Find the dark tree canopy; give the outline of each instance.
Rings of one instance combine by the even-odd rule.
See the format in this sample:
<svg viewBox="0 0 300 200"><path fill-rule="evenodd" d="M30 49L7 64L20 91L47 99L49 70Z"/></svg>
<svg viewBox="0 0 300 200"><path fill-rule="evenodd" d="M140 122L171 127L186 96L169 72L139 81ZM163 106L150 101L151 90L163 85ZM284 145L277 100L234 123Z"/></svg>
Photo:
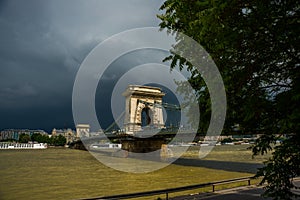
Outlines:
<svg viewBox="0 0 300 200"><path fill-rule="evenodd" d="M28 143L30 140L30 135L22 133L22 134L19 135L19 142L22 143Z"/></svg>
<svg viewBox="0 0 300 200"><path fill-rule="evenodd" d="M42 143L46 143L50 145L57 146L64 146L66 143L66 139L65 137L61 135L49 137L48 135L44 135L39 133L35 133L30 136L31 135L26 134L22 133L24 134L20 134L19 138L19 142L22 143L27 143L31 141L34 142Z"/></svg>
<svg viewBox="0 0 300 200"><path fill-rule="evenodd" d="M284 134L288 135L287 139L279 146L275 148L273 155L264 168L259 171L258 175L264 175L263 181L267 181L266 194L275 198L288 199L294 194L288 192L293 186L290 178L300 175L299 148L300 144L299 133L300 109L298 105L300 100L300 54L299 50L300 24L300 3L296 0L276 0L272 1L250 0L246 1L230 0L215 1L209 0L166 0L160 9L165 12L157 17L161 20L160 27L168 30L172 33L180 32L192 38L204 47L213 59L220 71L225 85L227 97L227 115L224 130L224 134L232 132L232 127L238 123L242 133L259 133L263 135L253 148L254 155L265 153L273 148L276 140ZM201 114L200 123L200 132L205 132L210 116L210 110L209 95L204 82L194 66L178 55L173 54L165 60L171 60L172 66L187 67L192 73L190 84L197 90ZM177 45L184 42L184 38L177 37ZM280 169L287 169L281 173Z"/></svg>

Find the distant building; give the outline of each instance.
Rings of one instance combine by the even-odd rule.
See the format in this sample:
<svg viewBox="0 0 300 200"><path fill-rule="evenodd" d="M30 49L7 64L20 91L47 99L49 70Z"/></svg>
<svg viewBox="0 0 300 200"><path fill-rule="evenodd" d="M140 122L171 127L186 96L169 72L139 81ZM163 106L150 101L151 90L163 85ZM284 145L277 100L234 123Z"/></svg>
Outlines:
<svg viewBox="0 0 300 200"><path fill-rule="evenodd" d="M22 134L26 134L30 136L30 137L34 134L38 134L47 135L48 137L48 133L43 130L38 130L22 129L5 129L0 132L0 141L7 140L19 140L19 136Z"/></svg>
<svg viewBox="0 0 300 200"><path fill-rule="evenodd" d="M71 129L70 128L66 129L55 129L55 127L52 131L52 132L51 136L54 137L52 136L57 136L61 135L65 137L66 138L66 142L67 144L73 142L76 138L76 136L75 131L74 131Z"/></svg>
<svg viewBox="0 0 300 200"><path fill-rule="evenodd" d="M90 125L88 124L77 124L76 127L76 136L77 138L86 137L90 137Z"/></svg>

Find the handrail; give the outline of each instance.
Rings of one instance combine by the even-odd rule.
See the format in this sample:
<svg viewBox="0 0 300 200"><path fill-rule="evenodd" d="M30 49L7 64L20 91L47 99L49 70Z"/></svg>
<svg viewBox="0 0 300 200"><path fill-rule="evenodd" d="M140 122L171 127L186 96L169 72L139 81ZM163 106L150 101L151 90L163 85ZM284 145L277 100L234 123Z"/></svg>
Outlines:
<svg viewBox="0 0 300 200"><path fill-rule="evenodd" d="M126 199L142 197L147 196L151 196L163 194L166 194L166 199L168 199L168 194L178 192L190 190L197 189L210 186L213 186L217 184L223 184L235 182L246 181L247 179L249 186L250 184L250 179L252 179L255 177L251 176L253 177L248 177L238 178L226 180L212 182L197 184L186 186L177 187L173 188L156 190L140 192L124 194L115 195L98 197L88 198L80 199L83 200L96 200L109 199L113 200L122 199Z"/></svg>

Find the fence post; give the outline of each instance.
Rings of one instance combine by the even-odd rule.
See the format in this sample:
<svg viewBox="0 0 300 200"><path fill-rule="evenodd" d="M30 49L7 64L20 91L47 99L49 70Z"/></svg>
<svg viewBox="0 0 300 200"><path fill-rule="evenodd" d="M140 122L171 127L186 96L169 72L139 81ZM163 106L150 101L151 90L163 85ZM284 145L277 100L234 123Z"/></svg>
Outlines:
<svg viewBox="0 0 300 200"><path fill-rule="evenodd" d="M250 179L248 179L248 186L252 185L250 183Z"/></svg>
<svg viewBox="0 0 300 200"><path fill-rule="evenodd" d="M168 193L166 193L166 200L168 200Z"/></svg>

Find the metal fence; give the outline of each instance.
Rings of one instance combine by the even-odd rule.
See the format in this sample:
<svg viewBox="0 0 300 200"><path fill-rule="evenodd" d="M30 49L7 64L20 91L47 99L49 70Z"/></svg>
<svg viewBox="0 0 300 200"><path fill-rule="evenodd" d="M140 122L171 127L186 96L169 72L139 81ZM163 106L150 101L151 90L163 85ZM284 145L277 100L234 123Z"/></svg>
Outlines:
<svg viewBox="0 0 300 200"><path fill-rule="evenodd" d="M169 199L169 194L172 193L180 192L185 191L202 188L207 187L212 187L212 191L214 192L215 190L215 186L223 184L226 184L238 182L247 181L247 185L251 185L250 180L254 178L252 177L245 177L241 178L238 178L227 180L218 181L205 183L198 184L186 186L172 188L166 189L157 190L141 192L125 194L106 196L89 198L81 199L82 200L97 200L108 199L112 200L123 199L128 199L142 197L148 196L152 196L164 194L165 195L167 200Z"/></svg>

